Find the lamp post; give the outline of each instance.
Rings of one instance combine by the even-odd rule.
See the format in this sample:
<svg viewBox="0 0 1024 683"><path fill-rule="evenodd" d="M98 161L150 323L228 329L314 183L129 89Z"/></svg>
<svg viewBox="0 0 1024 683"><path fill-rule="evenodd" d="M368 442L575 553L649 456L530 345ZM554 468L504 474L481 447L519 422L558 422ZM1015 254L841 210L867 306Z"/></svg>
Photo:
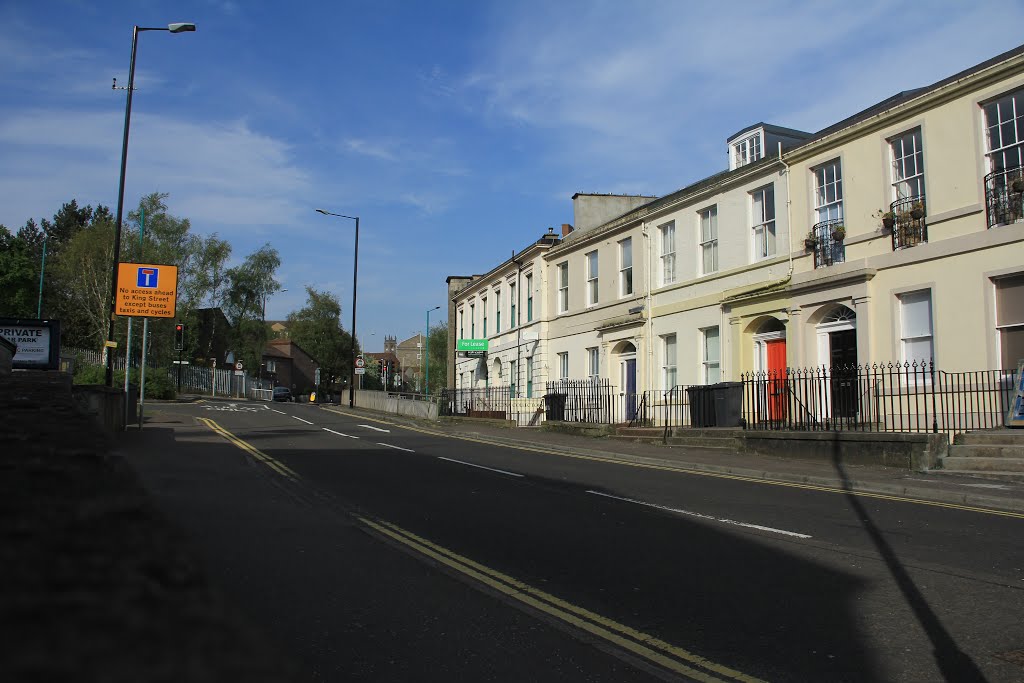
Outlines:
<svg viewBox="0 0 1024 683"><path fill-rule="evenodd" d="M319 208L314 211L324 215L348 219L355 221L355 236L353 278L352 309L351 342L351 352L349 386L349 407L354 408L355 365L356 359L356 315L357 293L358 267L359 217L333 213Z"/></svg>
<svg viewBox="0 0 1024 683"><path fill-rule="evenodd" d="M48 233L44 231L44 236L42 248L41 270L39 284L37 311L37 319L42 319L41 312L43 294L43 290L45 269L46 255L47 249Z"/></svg>
<svg viewBox="0 0 1024 683"><path fill-rule="evenodd" d="M429 342L430 328L429 321L431 312L440 309L440 305L426 311L426 339L424 352L425 366L425 393L428 397L430 395L429 384Z"/></svg>
<svg viewBox="0 0 1024 683"><path fill-rule="evenodd" d="M109 317L107 343L107 354L105 380L105 385L112 388L113 372L113 355L110 350L114 341L118 265L120 256L120 246L122 230L123 204L132 101L134 88L134 78L138 33L146 31L166 31L173 33L193 32L197 29L195 23L172 23L165 27L146 27L134 26L127 93L121 160L115 235L111 276Z"/></svg>

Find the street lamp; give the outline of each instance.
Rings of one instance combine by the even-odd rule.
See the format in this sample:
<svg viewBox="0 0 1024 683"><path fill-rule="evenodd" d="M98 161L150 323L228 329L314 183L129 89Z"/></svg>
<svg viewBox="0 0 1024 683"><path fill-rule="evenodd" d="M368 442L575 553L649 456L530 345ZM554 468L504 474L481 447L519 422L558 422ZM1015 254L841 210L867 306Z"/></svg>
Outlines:
<svg viewBox="0 0 1024 683"><path fill-rule="evenodd" d="M430 395L429 384L429 344L430 326L429 321L431 312L440 309L440 305L426 311L426 339L424 352L425 360L425 393L428 397Z"/></svg>
<svg viewBox="0 0 1024 683"><path fill-rule="evenodd" d="M118 267L120 255L120 246L122 230L123 205L127 155L134 84L134 78L138 33L146 31L166 31L173 33L194 32L197 26L191 22L169 23L167 27L146 27L134 26L131 54L121 159L116 224L110 292L110 306L107 343L107 355L105 379L106 386L111 387L113 378L113 355L111 351L114 339Z"/></svg>
<svg viewBox="0 0 1024 683"><path fill-rule="evenodd" d="M355 365L356 359L356 315L357 293L358 265L359 223L360 218L333 213L319 208L314 210L323 215L355 220L355 236L353 278L352 311L351 340L351 356L349 386L349 408L354 408Z"/></svg>

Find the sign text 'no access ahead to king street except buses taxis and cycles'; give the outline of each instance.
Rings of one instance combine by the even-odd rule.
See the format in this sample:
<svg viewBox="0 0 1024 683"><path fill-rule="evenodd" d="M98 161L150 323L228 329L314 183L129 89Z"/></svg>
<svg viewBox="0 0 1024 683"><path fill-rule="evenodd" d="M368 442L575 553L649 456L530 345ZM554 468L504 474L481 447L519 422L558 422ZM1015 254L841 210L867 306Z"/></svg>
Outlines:
<svg viewBox="0 0 1024 683"><path fill-rule="evenodd" d="M171 318L175 317L177 282L177 266L165 265L128 263L119 263L118 272L116 306L115 313L122 316Z"/></svg>

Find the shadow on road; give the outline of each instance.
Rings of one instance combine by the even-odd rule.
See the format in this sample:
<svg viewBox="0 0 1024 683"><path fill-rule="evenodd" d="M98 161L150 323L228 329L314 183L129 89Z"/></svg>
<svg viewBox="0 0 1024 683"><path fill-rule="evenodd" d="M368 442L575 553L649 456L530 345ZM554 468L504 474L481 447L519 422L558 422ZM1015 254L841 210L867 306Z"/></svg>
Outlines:
<svg viewBox="0 0 1024 683"><path fill-rule="evenodd" d="M895 552L871 517L859 496L852 494L853 490L850 479L843 464L839 440L832 440L832 460L834 468L841 480L843 490L848 491L847 501L881 556L900 590L932 644L934 658L946 681L960 683L983 683L987 680L970 656L961 650L954 639L946 629L897 557Z"/></svg>

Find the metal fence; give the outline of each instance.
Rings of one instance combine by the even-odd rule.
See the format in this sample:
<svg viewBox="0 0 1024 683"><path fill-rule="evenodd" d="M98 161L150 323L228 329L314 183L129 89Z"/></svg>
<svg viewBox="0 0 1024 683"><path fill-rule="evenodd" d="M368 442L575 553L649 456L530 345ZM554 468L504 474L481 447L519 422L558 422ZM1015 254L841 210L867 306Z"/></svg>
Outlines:
<svg viewBox="0 0 1024 683"><path fill-rule="evenodd" d="M440 416L465 416L486 417L500 419L509 419L508 415L512 412L512 403L511 388L507 386L493 387L454 389L441 389L439 412Z"/></svg>
<svg viewBox="0 0 1024 683"><path fill-rule="evenodd" d="M743 417L747 429L843 430L887 432L960 432L1002 426L1012 398L1016 370L994 370L951 373L937 370L931 361L794 369L743 374Z"/></svg>
<svg viewBox="0 0 1024 683"><path fill-rule="evenodd" d="M709 417L714 414L707 402L712 397L706 390L708 385L677 385L671 389L645 391L641 395L635 418L629 422L629 426L660 427L679 427L683 428L715 426L709 423Z"/></svg>
<svg viewBox="0 0 1024 683"><path fill-rule="evenodd" d="M561 421L606 424L617 424L625 416L627 420L633 420L637 411L637 394L618 394L614 385L607 379L590 378L581 380L563 379L546 382L546 395L548 418Z"/></svg>

